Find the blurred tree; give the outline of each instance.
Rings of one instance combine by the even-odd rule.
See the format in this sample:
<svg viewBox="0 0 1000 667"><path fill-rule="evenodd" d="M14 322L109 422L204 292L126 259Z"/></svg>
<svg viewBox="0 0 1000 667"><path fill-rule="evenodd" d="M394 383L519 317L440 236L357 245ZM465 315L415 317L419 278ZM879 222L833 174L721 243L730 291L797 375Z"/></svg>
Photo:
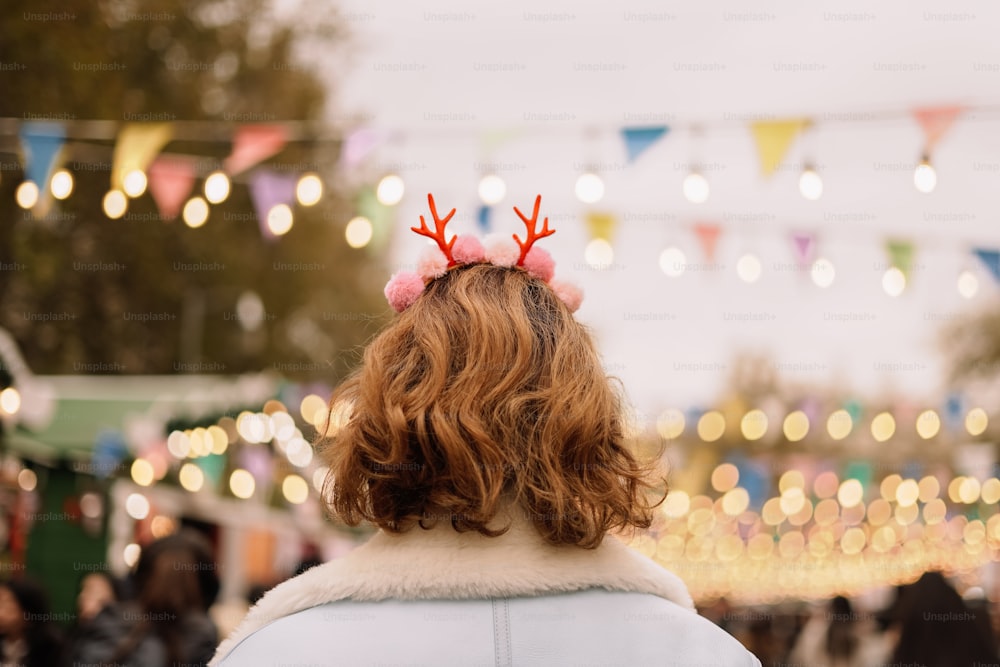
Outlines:
<svg viewBox="0 0 1000 667"><path fill-rule="evenodd" d="M352 210L343 193L329 191L315 208L296 208L293 230L273 243L262 240L245 183L236 182L228 201L213 207L206 226L190 230L181 221L162 222L149 193L130 202L128 216L109 221L100 204L109 186L114 131L106 139L70 140L65 163L75 175L74 194L40 219L17 207L13 193L22 179L16 123L7 123L0 135L0 324L15 335L34 371L41 373L113 373L238 372L273 369L295 378L335 380L357 361L356 350L389 313L379 289L380 269L365 252L348 248L342 230ZM203 156L201 174L230 152L231 131L239 122L304 121L305 132L266 163L289 174L316 169L331 184L340 145L318 139L326 93L317 72L297 59L304 51L322 54L325 72L347 36L328 4L299 4L294 16L278 19L266 0L151 0L75 0L49 10L33 0L5 0L0 15L0 118L68 120L71 133L74 121L99 119L119 122L141 120L216 121L176 135L163 152ZM257 294L265 312L259 329L246 332L236 304L244 293Z"/></svg>
<svg viewBox="0 0 1000 667"><path fill-rule="evenodd" d="M949 361L951 382L958 385L973 384L995 384L1000 382L1000 307L995 306L970 314L942 329L940 340L943 352Z"/></svg>

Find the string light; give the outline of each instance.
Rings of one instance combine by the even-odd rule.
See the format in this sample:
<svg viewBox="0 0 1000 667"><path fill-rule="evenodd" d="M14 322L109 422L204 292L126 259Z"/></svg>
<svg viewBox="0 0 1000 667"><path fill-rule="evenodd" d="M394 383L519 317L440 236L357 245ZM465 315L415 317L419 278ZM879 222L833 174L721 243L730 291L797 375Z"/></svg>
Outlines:
<svg viewBox="0 0 1000 667"><path fill-rule="evenodd" d="M405 185L403 179L397 174L392 173L384 176L380 179L376 189L376 197L381 204L388 206L393 206L399 203L402 199L405 193Z"/></svg>
<svg viewBox="0 0 1000 667"><path fill-rule="evenodd" d="M209 211L208 204L205 199L196 196L188 200L183 208L182 217L186 225L190 228L198 228L204 225L208 219Z"/></svg>
<svg viewBox="0 0 1000 667"><path fill-rule="evenodd" d="M970 299L974 297L978 291L979 282L975 274L968 270L964 270L958 275L957 285L957 289L960 295L966 299Z"/></svg>
<svg viewBox="0 0 1000 667"><path fill-rule="evenodd" d="M19 391L13 387L8 387L0 391L0 411L9 415L14 415L20 410L21 404L21 396Z"/></svg>
<svg viewBox="0 0 1000 667"><path fill-rule="evenodd" d="M906 285L906 275L897 267L894 266L887 269L882 279L882 285L885 292L892 297L897 297L901 295L905 289Z"/></svg>
<svg viewBox="0 0 1000 667"><path fill-rule="evenodd" d="M121 218L127 212L128 202L125 193L119 190L112 190L105 194L102 203L103 210L108 218L113 219Z"/></svg>
<svg viewBox="0 0 1000 667"><path fill-rule="evenodd" d="M682 275L686 268L686 256L678 247L670 246L662 251L659 258L659 265L664 274L670 277L678 277Z"/></svg>
<svg viewBox="0 0 1000 667"><path fill-rule="evenodd" d="M323 182L317 174L310 172L301 176L297 183L296 190L296 199L300 205L308 207L317 204L321 199L323 195Z"/></svg>
<svg viewBox="0 0 1000 667"><path fill-rule="evenodd" d="M579 176L575 185L575 193L577 197L581 202L589 204L596 203L602 199L605 191L605 187L603 181L598 174L593 171L587 171Z"/></svg>
<svg viewBox="0 0 1000 667"><path fill-rule="evenodd" d="M937 182L937 177L936 172L931 164L929 156L925 155L915 169L913 178L915 187L919 192L927 194L931 193L935 189Z"/></svg>
<svg viewBox="0 0 1000 667"><path fill-rule="evenodd" d="M608 268L613 263L614 257L614 250L610 243L605 239L597 238L591 240L585 248L585 261L593 268L601 270Z"/></svg>
<svg viewBox="0 0 1000 667"><path fill-rule="evenodd" d="M71 195L74 185L74 180L72 175L67 169L61 169L53 174L50 184L50 190L53 196L58 200L65 200Z"/></svg>
<svg viewBox="0 0 1000 667"><path fill-rule="evenodd" d="M831 261L821 256L813 262L810 271L811 278L814 284L822 288L827 288L834 282L835 274L835 270Z"/></svg>
<svg viewBox="0 0 1000 667"><path fill-rule="evenodd" d="M704 203L708 199L710 192L710 187L706 178L698 170L692 170L685 178L683 184L683 190L685 198L692 203Z"/></svg>
<svg viewBox="0 0 1000 667"><path fill-rule="evenodd" d="M209 203L216 204L221 203L227 199L231 190L230 180L224 172L220 171L215 171L206 178L203 189L205 198Z"/></svg>
<svg viewBox="0 0 1000 667"><path fill-rule="evenodd" d="M125 194L131 198L136 198L142 195L145 191L148 183L146 174L141 170L135 169L128 172L123 179L123 189Z"/></svg>
<svg viewBox="0 0 1000 667"><path fill-rule="evenodd" d="M761 277L762 271L762 265L758 257L753 254L745 254L738 260L736 265L737 273L741 280L747 283L754 283Z"/></svg>
<svg viewBox="0 0 1000 667"><path fill-rule="evenodd" d="M349 246L353 248L361 248L367 246L371 240L373 235L373 227L368 218L361 216L357 216L348 223L345 229L345 239Z"/></svg>
<svg viewBox="0 0 1000 667"><path fill-rule="evenodd" d="M27 180L21 183L16 190L15 197L17 204L22 208L27 210L32 208L37 204L39 196L39 190L37 185L33 181Z"/></svg>
<svg viewBox="0 0 1000 667"><path fill-rule="evenodd" d="M820 199L823 193L823 182L821 177L812 165L807 164L804 168L799 180L799 189L802 196L807 200L814 201Z"/></svg>
<svg viewBox="0 0 1000 667"><path fill-rule="evenodd" d="M502 201L506 194L506 185L502 178L495 174L488 174L483 177L480 182L478 188L478 194L485 205L494 205Z"/></svg>
<svg viewBox="0 0 1000 667"><path fill-rule="evenodd" d="M270 232L276 236L281 236L287 233L293 227L293 214L289 206L285 204L278 204L270 209L267 214L266 223Z"/></svg>
<svg viewBox="0 0 1000 667"><path fill-rule="evenodd" d="M229 485L234 496L241 499L247 499L251 497L255 490L256 483L251 473L244 469L235 469L230 476Z"/></svg>

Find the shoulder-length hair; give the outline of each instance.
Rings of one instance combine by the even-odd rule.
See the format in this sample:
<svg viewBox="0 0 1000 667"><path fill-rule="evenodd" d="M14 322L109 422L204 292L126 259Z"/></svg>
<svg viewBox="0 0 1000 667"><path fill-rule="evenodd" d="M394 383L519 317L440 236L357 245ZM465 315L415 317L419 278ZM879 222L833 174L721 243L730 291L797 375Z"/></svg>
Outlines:
<svg viewBox="0 0 1000 667"><path fill-rule="evenodd" d="M458 532L473 531L494 537L506 531L487 527L508 498L513 500L548 543L595 548L609 530L650 527L653 509L664 497L653 498L650 473L655 462L641 463L624 442L621 397L606 377L588 329L577 321L548 285L519 269L480 264L456 268L427 285L423 294L368 345L360 368L333 393L331 412L347 410L350 416L319 447L329 469L322 494L329 513L352 527L365 519L392 533L447 520Z"/></svg>

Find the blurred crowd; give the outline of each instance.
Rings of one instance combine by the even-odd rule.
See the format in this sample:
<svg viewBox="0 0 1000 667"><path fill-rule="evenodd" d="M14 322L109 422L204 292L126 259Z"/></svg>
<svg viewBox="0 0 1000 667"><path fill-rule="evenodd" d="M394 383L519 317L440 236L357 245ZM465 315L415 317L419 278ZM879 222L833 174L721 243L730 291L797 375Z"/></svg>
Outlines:
<svg viewBox="0 0 1000 667"><path fill-rule="evenodd" d="M104 570L84 573L80 580L72 626L65 630L50 612L44 587L29 579L19 578L0 583L0 666L48 667L108 664L141 667L181 664L202 666L210 660L221 637L233 627L216 605L220 584L208 542L197 532L185 530L147 545L128 580L120 581ZM938 667L988 667L1000 665L998 643L1000 617L983 596L964 599L940 572L926 572L917 582L896 588L892 602L879 611L859 611L849 599L840 596L821 605L754 609L733 607L724 599L699 611L728 631L758 656L765 667L865 667L883 665ZM307 553L296 574L319 562L318 553ZM248 592L248 604L261 595L267 587L261 585ZM246 610L237 610L232 622Z"/></svg>
<svg viewBox="0 0 1000 667"><path fill-rule="evenodd" d="M822 604L787 606L762 610L733 607L724 599L700 611L735 636L760 659L763 666L801 667L1000 667L1000 616L983 595L964 599L940 572L926 572L914 583L897 587L889 604L879 610L862 610L845 597L839 596Z"/></svg>

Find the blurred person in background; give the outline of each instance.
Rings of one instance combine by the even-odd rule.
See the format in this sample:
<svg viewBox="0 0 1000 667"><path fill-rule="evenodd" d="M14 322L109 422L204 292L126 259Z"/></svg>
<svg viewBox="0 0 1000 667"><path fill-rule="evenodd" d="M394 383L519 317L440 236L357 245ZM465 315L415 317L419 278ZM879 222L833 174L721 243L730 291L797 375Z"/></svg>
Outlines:
<svg viewBox="0 0 1000 667"><path fill-rule="evenodd" d="M92 623L102 623L94 620L101 615L113 615L120 612L118 607L126 597L123 583L106 571L100 570L87 573L81 578L76 599L76 620L66 640L65 649L64 664L71 664L79 642L86 640Z"/></svg>
<svg viewBox="0 0 1000 667"><path fill-rule="evenodd" d="M52 620L46 591L37 583L24 577L0 583L0 667L52 667L57 664L62 647L62 637Z"/></svg>
<svg viewBox="0 0 1000 667"><path fill-rule="evenodd" d="M353 526L369 520L382 530L342 558L312 568L269 591L219 649L212 664L230 667L270 667L276 664L346 665L401 664L467 665L474 664L561 665L595 664L759 666L759 661L727 633L696 613L686 586L677 577L608 533L651 526L653 509L664 497L650 467L633 455L625 436L620 397L606 375L589 331L572 316L580 302L579 290L553 280L553 262L545 251L533 247L541 197L536 199L532 221L522 214L530 241L501 239L487 248L472 236L445 238L444 224L429 196L439 246L420 262L421 274L397 273L386 287L386 296L399 315L365 350L362 367L333 393L331 407L351 411L320 450L330 469L323 495L333 515Z"/></svg>
<svg viewBox="0 0 1000 667"><path fill-rule="evenodd" d="M923 574L918 581L903 588L890 616L892 625L898 633L899 639L891 658L893 662L901 664L920 664L929 667L980 667L998 662L996 647L991 636L987 636L974 611L970 610L959 594L940 572L931 571Z"/></svg>
<svg viewBox="0 0 1000 667"><path fill-rule="evenodd" d="M873 618L866 614L858 614L845 596L836 596L825 606L813 613L802 629L788 658L789 662L814 667L867 667L884 663L892 648L891 639L878 632Z"/></svg>
<svg viewBox="0 0 1000 667"><path fill-rule="evenodd" d="M98 614L77 641L70 660L74 663L95 663L109 662L130 667L165 667L176 664L205 665L211 657L218 640L216 628L207 611L218 595L219 584L210 549L201 536L187 530L151 542L143 549L133 577L136 599L121 606L114 614Z"/></svg>

